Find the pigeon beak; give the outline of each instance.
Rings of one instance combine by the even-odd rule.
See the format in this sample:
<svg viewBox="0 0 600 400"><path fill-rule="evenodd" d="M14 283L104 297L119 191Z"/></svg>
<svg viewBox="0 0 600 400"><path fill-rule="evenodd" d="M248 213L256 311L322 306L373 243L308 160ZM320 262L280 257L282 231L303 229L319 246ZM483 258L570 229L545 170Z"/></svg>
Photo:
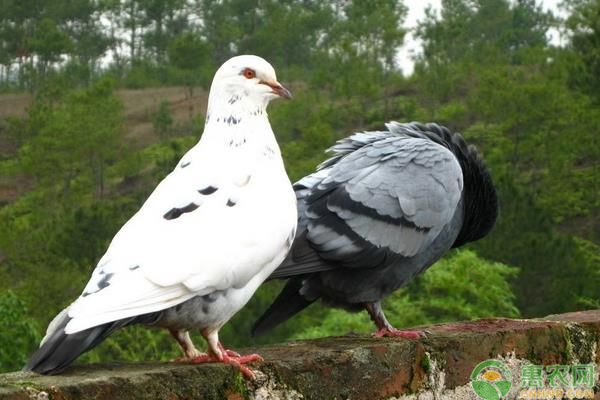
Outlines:
<svg viewBox="0 0 600 400"><path fill-rule="evenodd" d="M292 97L292 93L286 88L276 81L269 82L267 81L261 81L258 83L264 84L270 87L271 88L273 93L283 98L287 99L291 99Z"/></svg>

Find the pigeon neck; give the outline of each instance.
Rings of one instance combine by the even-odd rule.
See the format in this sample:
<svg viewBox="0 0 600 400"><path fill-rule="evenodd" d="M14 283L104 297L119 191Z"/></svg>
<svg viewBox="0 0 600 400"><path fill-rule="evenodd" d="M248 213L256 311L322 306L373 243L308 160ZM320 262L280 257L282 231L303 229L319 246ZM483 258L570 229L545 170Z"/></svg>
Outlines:
<svg viewBox="0 0 600 400"><path fill-rule="evenodd" d="M234 143L246 143L265 144L271 147L276 143L268 118L266 109L268 101L264 99L257 99L246 93L235 93L217 92L214 97L212 89L209 99L204 132L202 137L203 141L218 142L229 144Z"/></svg>
<svg viewBox="0 0 600 400"><path fill-rule="evenodd" d="M266 108L268 104L268 100L263 96L235 88L220 87L213 84L209 97L206 118L207 125L212 123L221 124L236 125L242 119L257 117L267 118L266 113Z"/></svg>

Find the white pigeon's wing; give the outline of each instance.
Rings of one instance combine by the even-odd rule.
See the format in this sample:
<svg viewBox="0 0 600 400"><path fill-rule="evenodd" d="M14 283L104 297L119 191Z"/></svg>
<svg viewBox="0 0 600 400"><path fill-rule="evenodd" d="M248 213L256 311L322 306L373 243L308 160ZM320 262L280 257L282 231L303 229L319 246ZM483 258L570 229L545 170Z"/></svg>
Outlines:
<svg viewBox="0 0 600 400"><path fill-rule="evenodd" d="M290 185L286 175L259 160L246 160L243 154L233 154L225 160L207 154L193 159L188 165L185 156L174 171L161 182L140 210L117 233L105 255L100 261L82 295L68 308L71 319L65 332L73 333L105 322L161 310L180 303L192 297L223 289L242 287L268 264L281 261L287 251L286 240L295 224L296 216ZM279 215L290 215L287 219L264 219L272 211ZM283 207L291 208L283 213L278 211ZM264 238L282 238L269 241Z"/></svg>
<svg viewBox="0 0 600 400"><path fill-rule="evenodd" d="M427 138L377 132L370 134L357 134L338 143L333 149L338 154L322 165L320 170L298 182L295 187L299 202L300 217L298 237L288 258L270 277L278 278L326 270L342 266L354 268L372 267L377 264L377 258L386 257L386 249L401 256L410 257L425 249L451 220L457 208L463 188L462 170L451 150ZM331 263L318 262L320 258L335 262Z"/></svg>

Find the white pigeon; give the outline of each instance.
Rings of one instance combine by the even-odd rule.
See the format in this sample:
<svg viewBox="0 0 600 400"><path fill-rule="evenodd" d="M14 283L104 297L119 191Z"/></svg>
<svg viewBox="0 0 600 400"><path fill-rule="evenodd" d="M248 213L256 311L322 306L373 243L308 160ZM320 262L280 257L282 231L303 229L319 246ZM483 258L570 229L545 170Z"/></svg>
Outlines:
<svg viewBox="0 0 600 400"><path fill-rule="evenodd" d="M58 374L84 352L98 344L117 328L138 323L167 328L184 350L183 362L222 362L236 365L247 376L253 373L241 364L259 359L257 355L241 356L224 348L219 342L218 331L233 315L245 305L259 286L286 257L295 234L297 216L295 195L284 167L280 151L268 119L266 109L269 102L278 97L291 98L291 93L278 82L273 67L262 58L250 54L231 58L217 70L211 86L204 132L200 141L184 155L176 167L156 188L141 208L120 230L99 262L81 296L51 322L39 348L24 368L44 374ZM194 346L187 332L197 328L208 343L208 354L202 354Z"/></svg>

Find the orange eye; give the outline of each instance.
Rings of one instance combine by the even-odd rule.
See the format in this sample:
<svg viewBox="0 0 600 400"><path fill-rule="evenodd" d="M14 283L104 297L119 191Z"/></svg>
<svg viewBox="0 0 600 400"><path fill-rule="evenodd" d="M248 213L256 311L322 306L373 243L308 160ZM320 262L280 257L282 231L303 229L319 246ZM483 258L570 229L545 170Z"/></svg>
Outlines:
<svg viewBox="0 0 600 400"><path fill-rule="evenodd" d="M254 70L249 68L245 68L242 73L247 79L251 79L255 77L256 75L255 71Z"/></svg>

